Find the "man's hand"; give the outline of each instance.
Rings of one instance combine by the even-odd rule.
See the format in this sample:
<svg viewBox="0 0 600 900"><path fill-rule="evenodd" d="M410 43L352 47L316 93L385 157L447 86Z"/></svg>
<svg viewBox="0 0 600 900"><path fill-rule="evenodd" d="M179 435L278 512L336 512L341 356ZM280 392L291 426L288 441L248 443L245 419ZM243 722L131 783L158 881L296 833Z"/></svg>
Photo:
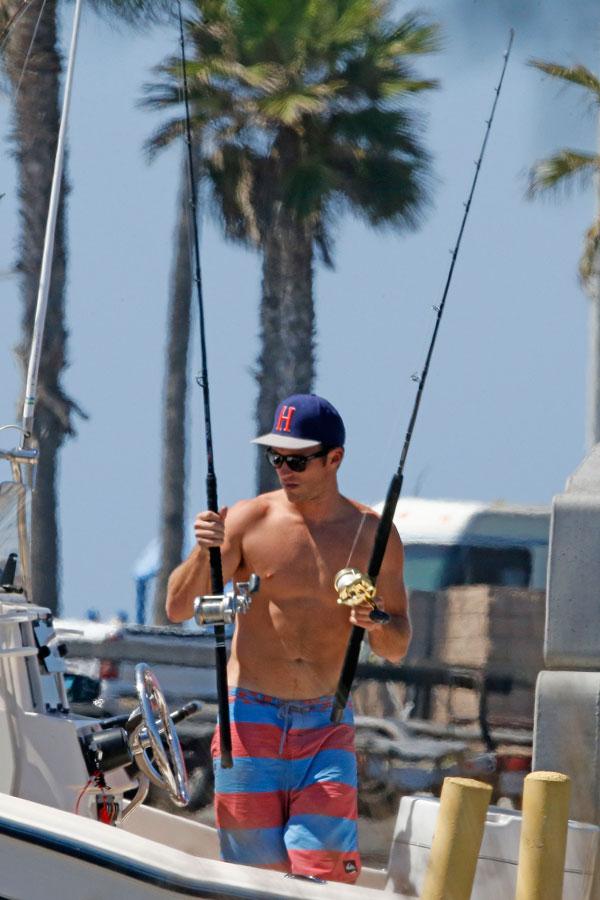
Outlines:
<svg viewBox="0 0 600 900"><path fill-rule="evenodd" d="M222 546L225 538L225 520L227 513L227 507L223 507L218 514L209 510L199 513L194 522L194 531L197 543L201 548L206 549Z"/></svg>
<svg viewBox="0 0 600 900"><path fill-rule="evenodd" d="M350 619L351 624L362 628L368 632L379 630L383 627L383 623L374 621L370 618L370 614L373 608L371 604L364 602L359 605L351 608ZM378 603L379 608L383 608L382 604Z"/></svg>

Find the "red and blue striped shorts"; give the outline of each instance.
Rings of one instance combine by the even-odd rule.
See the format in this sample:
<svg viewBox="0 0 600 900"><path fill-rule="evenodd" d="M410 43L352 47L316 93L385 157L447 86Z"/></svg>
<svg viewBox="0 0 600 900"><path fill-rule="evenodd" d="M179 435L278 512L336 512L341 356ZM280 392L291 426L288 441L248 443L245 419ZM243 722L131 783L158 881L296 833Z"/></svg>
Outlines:
<svg viewBox="0 0 600 900"><path fill-rule="evenodd" d="M347 706L341 724L330 724L333 697L287 701L240 688L230 690L230 709L233 767L227 770L220 766L218 729L214 736L212 749L215 774L215 810L222 858L226 861L351 883L357 879L361 867L357 841L357 778L352 710Z"/></svg>

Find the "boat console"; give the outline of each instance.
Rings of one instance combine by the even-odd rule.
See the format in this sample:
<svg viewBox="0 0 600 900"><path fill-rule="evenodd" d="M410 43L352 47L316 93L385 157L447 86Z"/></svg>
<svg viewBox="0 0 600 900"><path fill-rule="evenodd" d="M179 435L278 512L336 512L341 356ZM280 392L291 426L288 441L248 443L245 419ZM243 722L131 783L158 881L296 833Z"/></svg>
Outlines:
<svg viewBox="0 0 600 900"><path fill-rule="evenodd" d="M0 484L0 760L0 791L106 822L117 822L145 799L150 780L168 791L176 805L184 806L188 801L187 777L175 723L199 711L200 703L192 703L170 715L155 676L146 664L137 665L136 682L139 705L130 716L103 721L71 715L63 676L66 649L54 631L51 610L28 600L28 532L30 489L19 480ZM124 801L126 792L136 790L133 802ZM1 453L14 461L17 450Z"/></svg>

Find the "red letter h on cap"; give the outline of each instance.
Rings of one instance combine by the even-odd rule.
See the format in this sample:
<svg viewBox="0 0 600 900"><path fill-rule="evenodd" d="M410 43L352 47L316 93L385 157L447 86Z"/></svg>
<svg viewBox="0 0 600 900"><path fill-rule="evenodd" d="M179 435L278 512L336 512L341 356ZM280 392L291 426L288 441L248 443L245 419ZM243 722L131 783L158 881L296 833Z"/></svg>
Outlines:
<svg viewBox="0 0 600 900"><path fill-rule="evenodd" d="M275 430L280 431L289 432L290 430L292 417L296 409L294 406L286 406L284 405L280 411Z"/></svg>

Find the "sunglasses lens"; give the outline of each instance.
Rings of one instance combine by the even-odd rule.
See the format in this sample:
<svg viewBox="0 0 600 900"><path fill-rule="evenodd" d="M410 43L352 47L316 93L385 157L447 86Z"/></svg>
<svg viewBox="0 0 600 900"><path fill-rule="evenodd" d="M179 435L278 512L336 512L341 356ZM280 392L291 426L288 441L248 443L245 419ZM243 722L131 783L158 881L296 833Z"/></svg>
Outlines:
<svg viewBox="0 0 600 900"><path fill-rule="evenodd" d="M288 456L276 453L272 450L268 450L266 455L269 462L275 469L281 468L285 461L291 471L298 472L303 472L306 468L308 460L307 458L300 456Z"/></svg>
<svg viewBox="0 0 600 900"><path fill-rule="evenodd" d="M286 458L287 465L290 469L295 472L303 472L306 468L307 462L306 458L300 456L294 457L295 456L290 456Z"/></svg>
<svg viewBox="0 0 600 900"><path fill-rule="evenodd" d="M274 468L278 469L283 465L284 457L270 450L268 450L266 455L269 462Z"/></svg>

